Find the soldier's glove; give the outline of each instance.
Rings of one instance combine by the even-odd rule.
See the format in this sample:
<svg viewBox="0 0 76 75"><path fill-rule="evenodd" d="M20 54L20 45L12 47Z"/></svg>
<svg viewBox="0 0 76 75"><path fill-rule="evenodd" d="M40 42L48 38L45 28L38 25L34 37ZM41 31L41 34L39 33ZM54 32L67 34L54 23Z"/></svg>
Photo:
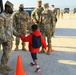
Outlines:
<svg viewBox="0 0 76 75"><path fill-rule="evenodd" d="M3 43L4 46L8 46L8 41L4 42Z"/></svg>

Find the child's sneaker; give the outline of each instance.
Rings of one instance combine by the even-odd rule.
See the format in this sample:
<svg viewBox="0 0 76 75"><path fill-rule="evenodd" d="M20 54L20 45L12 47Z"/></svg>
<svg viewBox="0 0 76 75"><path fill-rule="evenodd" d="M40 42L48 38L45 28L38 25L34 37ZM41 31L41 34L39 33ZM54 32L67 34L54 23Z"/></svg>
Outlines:
<svg viewBox="0 0 76 75"><path fill-rule="evenodd" d="M36 68L35 72L40 72L42 70L40 68Z"/></svg>
<svg viewBox="0 0 76 75"><path fill-rule="evenodd" d="M29 64L32 66L36 66L36 64L32 62Z"/></svg>

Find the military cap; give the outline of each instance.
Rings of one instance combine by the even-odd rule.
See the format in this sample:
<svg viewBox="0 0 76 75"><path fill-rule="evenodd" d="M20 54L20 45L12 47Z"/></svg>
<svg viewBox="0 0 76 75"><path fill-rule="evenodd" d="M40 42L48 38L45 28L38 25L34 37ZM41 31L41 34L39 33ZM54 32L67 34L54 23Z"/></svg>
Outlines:
<svg viewBox="0 0 76 75"><path fill-rule="evenodd" d="M37 1L39 2L37 3L42 4L42 1L40 0Z"/></svg>
<svg viewBox="0 0 76 75"><path fill-rule="evenodd" d="M20 4L19 7L24 8L24 5L22 4Z"/></svg>
<svg viewBox="0 0 76 75"><path fill-rule="evenodd" d="M11 7L12 9L14 5L10 2L8 1L6 1L5 5L7 5Z"/></svg>
<svg viewBox="0 0 76 75"><path fill-rule="evenodd" d="M44 8L48 8L49 4L50 3L45 3L44 6Z"/></svg>

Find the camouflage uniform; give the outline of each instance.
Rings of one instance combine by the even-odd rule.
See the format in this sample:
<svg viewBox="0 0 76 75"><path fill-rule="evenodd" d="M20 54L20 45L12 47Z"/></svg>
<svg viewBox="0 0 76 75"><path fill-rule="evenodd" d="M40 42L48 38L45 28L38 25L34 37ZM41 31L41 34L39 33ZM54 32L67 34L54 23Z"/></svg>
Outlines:
<svg viewBox="0 0 76 75"><path fill-rule="evenodd" d="M48 49L47 54L50 54L51 43L52 31L52 27L53 29L52 24L52 14L51 10L47 9L48 10L44 10L42 13L41 18L41 22L43 23L42 27L43 26L42 32L41 30L43 36L46 37L47 37ZM48 8L49 4L47 3L45 3L44 6L44 8Z"/></svg>
<svg viewBox="0 0 76 75"><path fill-rule="evenodd" d="M52 10L52 16L53 24L52 22L53 26L53 30L52 33L53 31L52 36L54 36L55 29L57 20L57 12L54 8L54 10Z"/></svg>
<svg viewBox="0 0 76 75"><path fill-rule="evenodd" d="M28 18L29 20L29 15L26 11L22 10L24 11L19 12L21 11L17 11L14 15L14 22L13 23L14 27L18 33L22 33L22 34L26 35L27 26ZM20 37L16 37L16 50L18 50L18 46L20 42ZM22 50L26 50L25 47L25 43L23 41L22 43ZM20 6L21 6L21 5L20 4Z"/></svg>
<svg viewBox="0 0 76 75"><path fill-rule="evenodd" d="M41 12L45 9L43 7L39 7L39 6L38 7L34 9L31 15L31 18L36 20L36 21L35 25L36 23L39 27L40 32L41 31L43 27L41 22L40 21ZM38 0L38 5L41 5L42 5L42 1L40 0ZM43 51L43 48L42 49Z"/></svg>
<svg viewBox="0 0 76 75"><path fill-rule="evenodd" d="M57 12L58 20L60 17L60 9L58 9Z"/></svg>
<svg viewBox="0 0 76 75"><path fill-rule="evenodd" d="M36 20L36 23L39 27L41 24L40 20L41 12L44 10L43 7L39 7L39 6L33 10L31 16L31 18ZM42 6L42 1L40 0L38 0L38 4L41 4Z"/></svg>
<svg viewBox="0 0 76 75"><path fill-rule="evenodd" d="M8 72L6 72L12 70L12 68L9 68L7 65L8 61L10 57L10 52L12 48L13 34L17 36L19 36L19 35L14 29L12 26L12 20L10 16L11 15L4 12L3 11L0 15L0 44L2 44L3 50L3 54L1 58L0 71L0 72L4 74L8 74ZM10 6L11 3L8 1L5 3ZM9 45L4 45L3 42L6 42L7 40L8 44ZM13 4L12 3L12 5L13 5Z"/></svg>
<svg viewBox="0 0 76 75"><path fill-rule="evenodd" d="M61 10L61 17L63 20L63 10Z"/></svg>

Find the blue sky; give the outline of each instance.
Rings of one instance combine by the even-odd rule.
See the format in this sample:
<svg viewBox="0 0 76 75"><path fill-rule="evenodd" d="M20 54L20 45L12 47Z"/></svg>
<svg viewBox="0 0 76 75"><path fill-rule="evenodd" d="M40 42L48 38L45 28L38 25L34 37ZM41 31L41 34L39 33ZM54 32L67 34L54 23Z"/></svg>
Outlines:
<svg viewBox="0 0 76 75"><path fill-rule="evenodd" d="M43 4L47 2L51 5L53 4L57 7L62 7L60 8L69 7L76 7L76 0L42 0L42 2ZM14 5L14 8L17 9L18 9L19 4L24 4L25 7L36 7L37 5L37 0L9 0L7 1L11 1ZM4 5L7 0L3 0L3 3Z"/></svg>

